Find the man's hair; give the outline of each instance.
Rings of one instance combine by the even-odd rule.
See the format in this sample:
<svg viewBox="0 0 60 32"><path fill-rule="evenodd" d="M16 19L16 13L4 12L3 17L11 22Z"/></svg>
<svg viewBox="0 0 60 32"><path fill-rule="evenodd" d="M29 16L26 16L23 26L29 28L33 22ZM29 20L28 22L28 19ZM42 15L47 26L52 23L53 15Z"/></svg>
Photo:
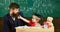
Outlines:
<svg viewBox="0 0 60 32"><path fill-rule="evenodd" d="M34 15L40 18L41 18L41 15L35 13Z"/></svg>
<svg viewBox="0 0 60 32"><path fill-rule="evenodd" d="M16 3L11 3L9 7L9 8L16 9L14 8L19 8L19 5Z"/></svg>

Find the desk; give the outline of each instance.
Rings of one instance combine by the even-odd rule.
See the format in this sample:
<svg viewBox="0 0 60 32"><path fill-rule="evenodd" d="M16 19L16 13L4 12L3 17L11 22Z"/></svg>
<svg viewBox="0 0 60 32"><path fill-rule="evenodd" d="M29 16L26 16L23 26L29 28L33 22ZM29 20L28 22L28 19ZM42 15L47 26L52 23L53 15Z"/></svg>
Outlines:
<svg viewBox="0 0 60 32"><path fill-rule="evenodd" d="M54 32L54 27L50 28L46 28L36 27L16 27L16 32Z"/></svg>

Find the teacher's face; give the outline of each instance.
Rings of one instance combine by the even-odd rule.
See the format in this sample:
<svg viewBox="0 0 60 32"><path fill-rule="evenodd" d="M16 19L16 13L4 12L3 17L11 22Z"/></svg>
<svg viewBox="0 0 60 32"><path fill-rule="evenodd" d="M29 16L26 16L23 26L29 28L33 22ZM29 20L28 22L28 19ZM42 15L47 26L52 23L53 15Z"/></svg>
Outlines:
<svg viewBox="0 0 60 32"><path fill-rule="evenodd" d="M14 9L13 12L15 14L17 14L19 11L19 9Z"/></svg>
<svg viewBox="0 0 60 32"><path fill-rule="evenodd" d="M10 9L12 13L12 17L17 17L18 15L19 9L17 8L13 9Z"/></svg>

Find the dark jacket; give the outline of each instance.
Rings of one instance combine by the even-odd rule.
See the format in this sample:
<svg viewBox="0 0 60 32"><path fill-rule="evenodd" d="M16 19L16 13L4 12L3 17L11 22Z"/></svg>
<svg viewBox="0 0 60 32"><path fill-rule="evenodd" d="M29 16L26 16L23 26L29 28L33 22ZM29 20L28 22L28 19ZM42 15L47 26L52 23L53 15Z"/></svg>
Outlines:
<svg viewBox="0 0 60 32"><path fill-rule="evenodd" d="M3 27L3 32L8 32L6 31L11 32L16 32L15 27L19 26L23 26L28 24L27 23L21 20L16 18L15 22L9 14L8 14L4 16L4 20ZM23 18L23 13L21 12L18 14L21 15Z"/></svg>

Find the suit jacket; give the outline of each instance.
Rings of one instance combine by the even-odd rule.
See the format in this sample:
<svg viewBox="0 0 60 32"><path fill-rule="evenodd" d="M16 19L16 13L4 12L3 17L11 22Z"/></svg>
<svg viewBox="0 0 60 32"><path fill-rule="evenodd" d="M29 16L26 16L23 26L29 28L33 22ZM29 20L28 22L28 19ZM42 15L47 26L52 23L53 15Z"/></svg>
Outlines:
<svg viewBox="0 0 60 32"><path fill-rule="evenodd" d="M9 14L8 14L4 16L4 20L3 27L3 32L7 32L8 29L8 32L16 32L15 27L19 26L23 26L28 24L27 23L21 20L16 18L15 20L15 22ZM18 14L21 15L23 18L23 13L21 12Z"/></svg>

